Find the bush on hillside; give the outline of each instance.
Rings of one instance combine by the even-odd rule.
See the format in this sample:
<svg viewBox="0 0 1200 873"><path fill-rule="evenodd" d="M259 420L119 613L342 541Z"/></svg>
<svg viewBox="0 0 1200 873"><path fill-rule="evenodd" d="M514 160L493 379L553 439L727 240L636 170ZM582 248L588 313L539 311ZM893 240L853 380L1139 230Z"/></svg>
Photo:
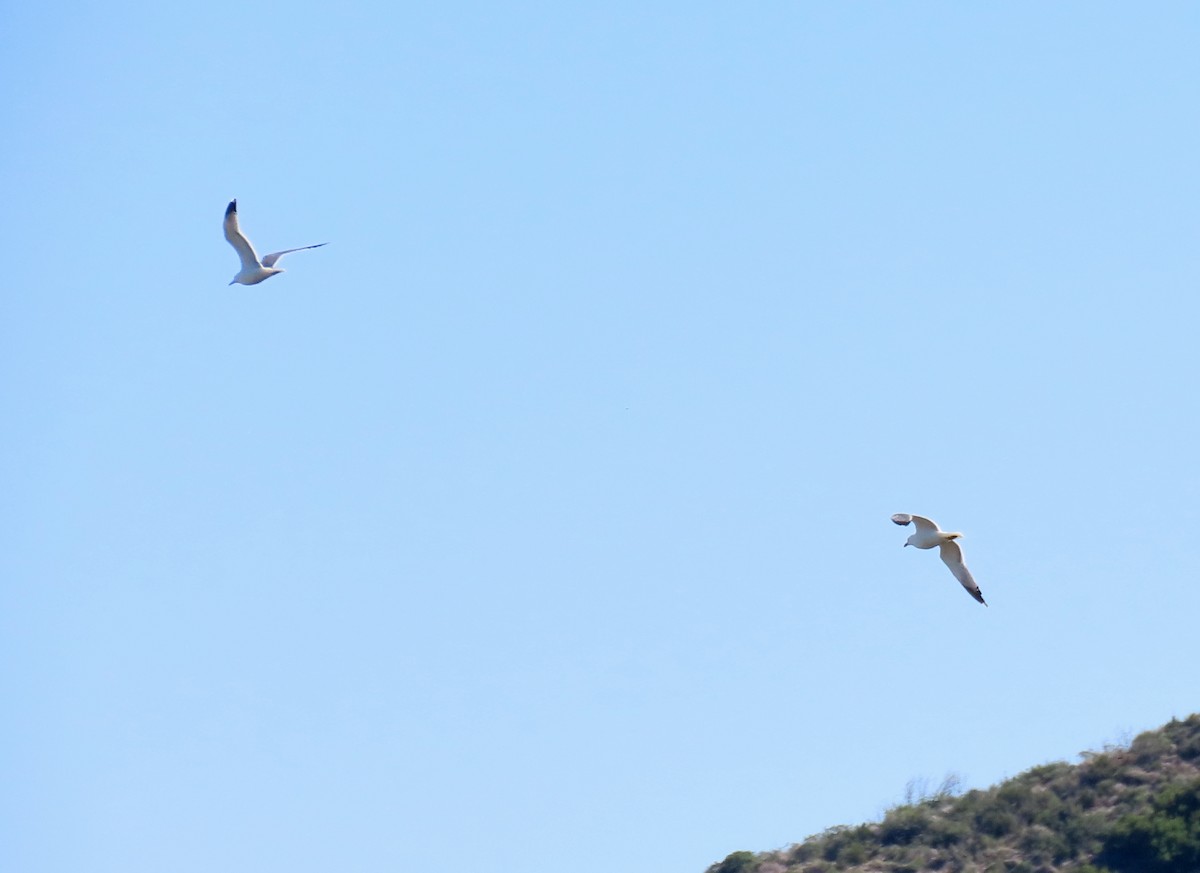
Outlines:
<svg viewBox="0 0 1200 873"><path fill-rule="evenodd" d="M1118 873L1192 873L1200 869L1200 779L1185 785L1170 785L1154 800L1152 812L1127 815L1119 819L1106 840L1098 860Z"/></svg>
<svg viewBox="0 0 1200 873"><path fill-rule="evenodd" d="M758 869L760 862L754 853L747 851L738 851L732 853L720 862L713 864L707 869L706 873L753 873Z"/></svg>

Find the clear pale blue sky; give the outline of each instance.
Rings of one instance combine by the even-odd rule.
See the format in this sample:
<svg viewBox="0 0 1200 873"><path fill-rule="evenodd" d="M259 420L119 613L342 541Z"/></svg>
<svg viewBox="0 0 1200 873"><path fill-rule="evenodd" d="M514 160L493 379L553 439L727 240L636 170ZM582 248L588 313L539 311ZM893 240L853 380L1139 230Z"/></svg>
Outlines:
<svg viewBox="0 0 1200 873"><path fill-rule="evenodd" d="M956 772L975 787L1200 709L1195 657L1200 573L1197 383L1200 6L1100 3L218 3L11 4L0 17L5 266L0 348L5 433L0 600L1 867L28 872L447 870L697 873L732 850L777 848L834 824L868 820L899 798L908 779ZM892 512L925 513L956 531L991 608L974 604L932 554L905 550ZM330 241L283 261L288 273L256 287L226 286L238 264L220 229L230 197L259 251Z"/></svg>

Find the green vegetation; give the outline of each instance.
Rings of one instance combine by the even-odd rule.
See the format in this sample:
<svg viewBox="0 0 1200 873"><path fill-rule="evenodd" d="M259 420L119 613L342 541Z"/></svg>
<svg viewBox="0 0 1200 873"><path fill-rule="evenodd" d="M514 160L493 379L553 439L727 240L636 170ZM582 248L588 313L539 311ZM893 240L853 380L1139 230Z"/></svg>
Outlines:
<svg viewBox="0 0 1200 873"><path fill-rule="evenodd" d="M1104 865L1116 871L1134 870L1149 873L1192 873L1200 869L1200 778L1187 785L1171 784L1153 799L1151 812L1122 816L1107 838L1100 859Z"/></svg>
<svg viewBox="0 0 1200 873"><path fill-rule="evenodd" d="M707 873L755 873L760 863L758 858L754 853L747 851L739 851L731 854L722 861L709 867Z"/></svg>
<svg viewBox="0 0 1200 873"><path fill-rule="evenodd" d="M1038 766L995 787L960 794L957 780L950 776L932 793L910 782L905 804L889 809L881 821L852 827L835 827L784 850L762 853L736 852L709 868L707 873L837 873L841 871L904 873L978 871L982 873L1200 873L1200 717L1199 713L1138 736L1129 743L1083 754L1078 765L1061 762Z"/></svg>

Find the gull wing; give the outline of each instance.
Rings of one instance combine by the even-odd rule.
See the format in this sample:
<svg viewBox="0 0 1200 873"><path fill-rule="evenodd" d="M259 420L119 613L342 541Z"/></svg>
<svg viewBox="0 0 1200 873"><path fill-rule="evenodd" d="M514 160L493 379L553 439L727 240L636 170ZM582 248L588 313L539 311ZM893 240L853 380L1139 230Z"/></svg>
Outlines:
<svg viewBox="0 0 1200 873"><path fill-rule="evenodd" d="M224 224L224 235L226 239L237 251L243 270L259 267L259 260L251 244L240 230L238 222L237 207L237 202L235 198L229 203L225 213Z"/></svg>
<svg viewBox="0 0 1200 873"><path fill-rule="evenodd" d="M906 513L898 513L891 516L892 521L898 525L905 526L911 523L915 524L917 530L919 534L930 534L938 532L939 529L936 523L927 518Z"/></svg>
<svg viewBox="0 0 1200 873"><path fill-rule="evenodd" d="M954 576L971 595L979 602L986 605L980 590L963 560L961 548L955 540L943 542L939 548L941 559L951 571Z"/></svg>
<svg viewBox="0 0 1200 873"><path fill-rule="evenodd" d="M267 254L262 260L262 265L269 268L273 266L282 256L293 252L320 247L328 243L319 244L295 248Z"/></svg>

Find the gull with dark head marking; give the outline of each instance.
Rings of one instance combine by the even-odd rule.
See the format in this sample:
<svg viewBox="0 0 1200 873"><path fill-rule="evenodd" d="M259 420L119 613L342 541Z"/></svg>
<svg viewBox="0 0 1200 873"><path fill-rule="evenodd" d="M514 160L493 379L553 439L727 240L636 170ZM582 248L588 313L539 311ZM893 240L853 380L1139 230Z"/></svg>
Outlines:
<svg viewBox="0 0 1200 873"><path fill-rule="evenodd" d="M284 270L274 266L281 257L289 253L322 246L326 243L284 250L267 254L260 261L252 245L240 230L238 222L237 202L235 198L228 204L224 219L224 234L226 239L236 250L241 262L241 269L229 284L239 283L245 285L257 284Z"/></svg>
<svg viewBox="0 0 1200 873"><path fill-rule="evenodd" d="M944 532L930 519L905 513L898 513L891 516L893 522L900 526L915 525L916 532L907 539L905 546L913 546L920 549L939 548L941 558L964 588L981 604L987 605L977 584L963 561L962 551L956 540L964 535L959 532Z"/></svg>

